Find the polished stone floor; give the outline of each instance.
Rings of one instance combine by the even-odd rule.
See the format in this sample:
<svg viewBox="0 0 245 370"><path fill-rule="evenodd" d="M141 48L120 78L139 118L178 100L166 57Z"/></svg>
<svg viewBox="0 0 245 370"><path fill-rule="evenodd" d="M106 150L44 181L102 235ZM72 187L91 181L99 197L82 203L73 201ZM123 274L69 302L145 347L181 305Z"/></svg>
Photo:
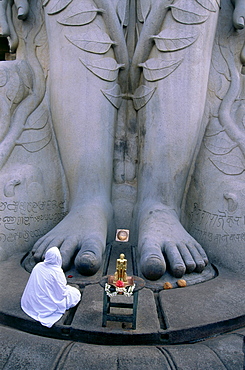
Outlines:
<svg viewBox="0 0 245 370"><path fill-rule="evenodd" d="M128 263L128 274L137 274L137 257L133 248L129 244L114 243L105 258L105 263L97 274L91 278L80 276L73 268L66 273L68 283L78 284L82 294L82 299L77 309L66 313L51 329L46 328L26 315L20 308L20 299L29 275L20 262L23 256L18 255L2 263L0 272L1 284L0 301L1 335L1 352L0 369L143 369L160 369L164 370L181 369L223 369L240 370L244 369L245 307L245 278L222 268L209 266L202 274L193 274L184 276L188 285L183 288L177 288L176 281L167 274L161 280L154 283L146 280L144 289L140 290L137 314L136 329L132 331L130 323L118 322L107 322L106 327L102 327L102 315L104 290L99 283L103 275L115 272L115 261L121 253L125 253ZM163 290L163 283L170 280L174 288L169 290ZM127 302L133 298L123 297Z"/></svg>

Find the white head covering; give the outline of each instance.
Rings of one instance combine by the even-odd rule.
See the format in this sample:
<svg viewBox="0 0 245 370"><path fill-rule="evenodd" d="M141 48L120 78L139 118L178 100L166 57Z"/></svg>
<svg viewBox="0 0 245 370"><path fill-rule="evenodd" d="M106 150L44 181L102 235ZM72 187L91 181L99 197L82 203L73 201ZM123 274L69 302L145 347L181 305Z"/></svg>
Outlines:
<svg viewBox="0 0 245 370"><path fill-rule="evenodd" d="M52 247L46 252L44 261L37 264L33 269L21 299L21 307L25 313L45 326L50 327L59 320L65 311L66 310L76 305L81 300L81 295L78 289L67 285L66 278L61 267L62 263L62 258L59 249L56 247Z"/></svg>
<svg viewBox="0 0 245 370"><path fill-rule="evenodd" d="M62 266L62 258L59 249L57 247L53 247L49 249L48 249L45 255L44 263L47 264L51 264L55 266L60 267Z"/></svg>

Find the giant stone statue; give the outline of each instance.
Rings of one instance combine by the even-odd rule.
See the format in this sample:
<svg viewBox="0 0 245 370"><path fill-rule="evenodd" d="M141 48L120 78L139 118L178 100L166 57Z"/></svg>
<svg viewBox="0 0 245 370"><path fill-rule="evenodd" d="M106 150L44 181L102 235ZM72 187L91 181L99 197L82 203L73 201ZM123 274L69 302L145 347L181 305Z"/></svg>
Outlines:
<svg viewBox="0 0 245 370"><path fill-rule="evenodd" d="M1 180L1 257L6 258L17 249L25 251L31 249L36 263L42 259L47 249L56 246L61 250L64 269L69 269L74 257L76 269L83 275L94 275L101 265L106 243L111 240L115 227L128 227L138 247L141 271L147 279L157 280L165 273L167 265L174 276L179 277L186 273L203 271L208 261L205 251L214 261L219 259L232 268L235 254L235 268L242 269L238 261L245 257L244 244L245 207L244 72L245 65L244 36L245 5L243 0L222 0L211 0L29 0L2 0L0 4L1 34L9 38L11 51L16 53L16 61L1 62L0 69L1 142L0 146ZM229 248L234 239L235 247Z"/></svg>

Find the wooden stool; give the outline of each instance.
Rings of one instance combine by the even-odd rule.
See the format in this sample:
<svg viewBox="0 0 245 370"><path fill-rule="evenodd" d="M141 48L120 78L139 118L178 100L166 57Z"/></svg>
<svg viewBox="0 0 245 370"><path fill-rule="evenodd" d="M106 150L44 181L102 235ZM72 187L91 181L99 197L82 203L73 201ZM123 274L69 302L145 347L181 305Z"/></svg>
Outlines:
<svg viewBox="0 0 245 370"><path fill-rule="evenodd" d="M132 322L132 329L135 330L136 328L137 311L138 301L138 292L143 288L145 284L144 280L137 276L133 276L133 280L135 285L132 296L133 298L133 303L116 302L112 302L110 297L104 289L103 304L103 309L102 326L105 328L107 321ZM111 313L110 311L111 307L113 307L132 310L132 313L130 314ZM105 289L106 283L110 284L111 277L110 275L102 278L100 285ZM123 297L123 295L120 296ZM127 297L124 298L127 299Z"/></svg>

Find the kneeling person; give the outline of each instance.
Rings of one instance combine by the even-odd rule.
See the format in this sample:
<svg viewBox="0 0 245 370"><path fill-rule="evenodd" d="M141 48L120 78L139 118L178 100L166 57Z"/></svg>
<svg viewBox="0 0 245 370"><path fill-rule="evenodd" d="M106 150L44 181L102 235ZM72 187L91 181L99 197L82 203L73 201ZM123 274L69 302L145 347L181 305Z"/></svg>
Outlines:
<svg viewBox="0 0 245 370"><path fill-rule="evenodd" d="M52 247L46 252L44 261L37 264L33 269L28 281L21 299L21 308L25 313L45 326L50 327L61 318L65 311L77 305L81 298L81 293L77 288L67 285L66 277L61 267L62 263L61 253L57 247Z"/></svg>

